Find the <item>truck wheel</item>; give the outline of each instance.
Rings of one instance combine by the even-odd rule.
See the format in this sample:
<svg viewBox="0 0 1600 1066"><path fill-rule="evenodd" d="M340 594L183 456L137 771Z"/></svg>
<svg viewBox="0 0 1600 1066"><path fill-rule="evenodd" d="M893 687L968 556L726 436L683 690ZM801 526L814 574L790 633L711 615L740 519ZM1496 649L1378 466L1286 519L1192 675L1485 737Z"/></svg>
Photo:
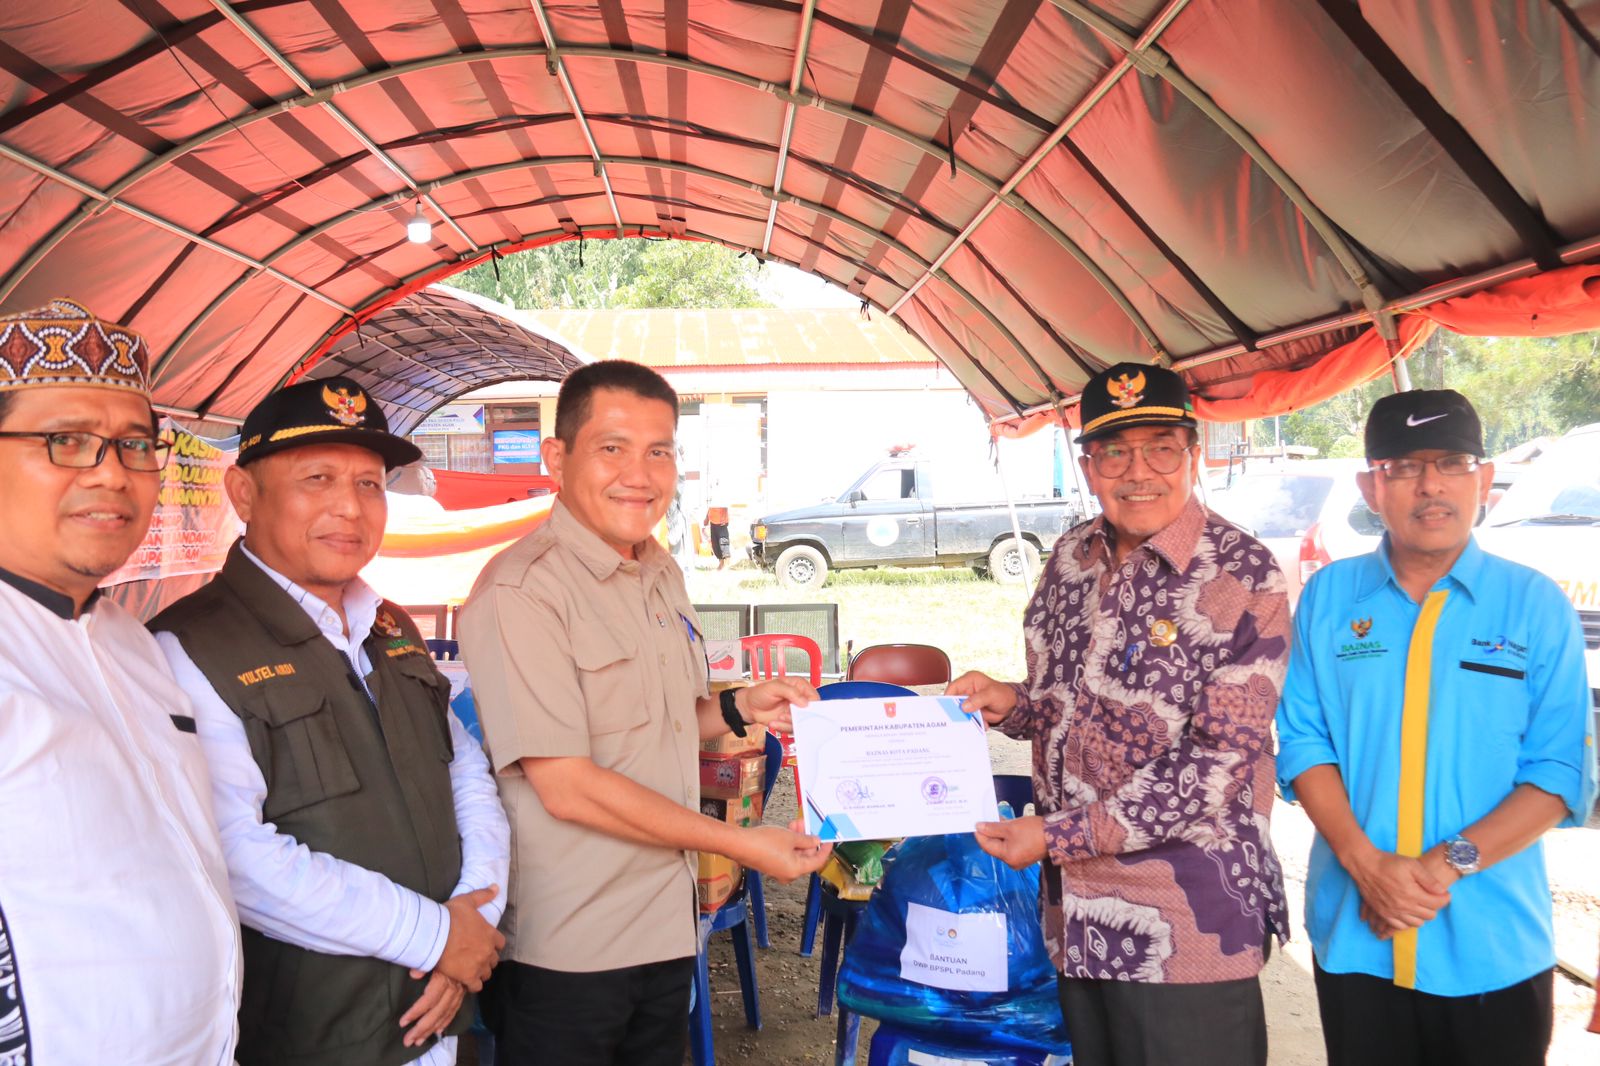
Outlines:
<svg viewBox="0 0 1600 1066"><path fill-rule="evenodd" d="M827 577L828 564L821 552L808 545L793 545L782 552L778 557L775 568L780 584L786 587L808 589L821 587Z"/></svg>
<svg viewBox="0 0 1600 1066"><path fill-rule="evenodd" d="M1040 556L1038 548L1030 542L1022 541L1023 552L1019 553L1016 548L1016 540L1008 538L993 546L988 558L988 569L990 577L998 583L1008 585L1022 584L1024 577L1022 558L1026 555L1029 575L1036 577L1039 573Z"/></svg>

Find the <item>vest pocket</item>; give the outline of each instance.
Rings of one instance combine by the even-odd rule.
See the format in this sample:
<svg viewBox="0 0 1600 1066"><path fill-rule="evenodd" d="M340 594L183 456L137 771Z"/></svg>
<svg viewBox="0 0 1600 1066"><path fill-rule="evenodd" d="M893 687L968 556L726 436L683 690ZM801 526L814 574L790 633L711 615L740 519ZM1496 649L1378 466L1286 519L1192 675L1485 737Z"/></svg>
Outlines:
<svg viewBox="0 0 1600 1066"><path fill-rule="evenodd" d="M360 783L347 752L333 711L322 692L311 686L277 678L257 691L248 691L243 699L244 723L252 752L269 786L263 805L263 818L270 821L324 800L358 791Z"/></svg>
<svg viewBox="0 0 1600 1066"><path fill-rule="evenodd" d="M426 708L424 715L426 722L413 718L421 751L436 755L443 762L450 763L455 755L446 716L450 713L451 682L433 667L430 660L420 656L405 656L395 662L396 670L405 677L407 684L418 686L420 698L416 705Z"/></svg>

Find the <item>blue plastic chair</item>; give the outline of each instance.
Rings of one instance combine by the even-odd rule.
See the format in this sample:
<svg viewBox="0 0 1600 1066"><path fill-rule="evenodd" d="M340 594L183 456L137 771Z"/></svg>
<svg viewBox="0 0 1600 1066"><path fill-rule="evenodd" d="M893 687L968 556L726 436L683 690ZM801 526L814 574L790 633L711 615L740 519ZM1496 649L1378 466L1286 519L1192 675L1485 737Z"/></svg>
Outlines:
<svg viewBox="0 0 1600 1066"><path fill-rule="evenodd" d="M433 638L425 638L424 643L433 659L444 661L455 661L460 659L460 652L459 641L453 639Z"/></svg>
<svg viewBox="0 0 1600 1066"><path fill-rule="evenodd" d="M1014 816L1020 818L1024 816L1026 807L1034 801L1031 775L998 774L993 777L997 802L1008 803Z"/></svg>
<svg viewBox="0 0 1600 1066"><path fill-rule="evenodd" d="M852 936L866 902L841 899L831 888L825 888L819 876L813 873L808 886L805 920L800 953L807 957L813 952L819 920L823 931L823 950L820 966L817 1017L833 1014L839 964L843 950ZM819 696L825 700L869 698L917 695L914 691L899 685L873 681L843 681L818 687ZM860 1024L859 1016L841 1006L837 1015L835 1066L854 1064Z"/></svg>
<svg viewBox="0 0 1600 1066"><path fill-rule="evenodd" d="M747 1026L758 1031L762 1025L754 954L752 900L759 897L759 874L748 869L743 882L712 916L701 916L701 945L696 957L690 1025L691 1054L694 1066L714 1066L713 1041L707 952L711 935L726 930L731 932ZM764 809L781 767L784 749L777 737L769 733L765 740L766 763L763 784Z"/></svg>
<svg viewBox="0 0 1600 1066"><path fill-rule="evenodd" d="M915 696L915 691L898 685L873 681L844 681L820 686L817 691L823 700L866 698L885 696ZM821 914L821 878L813 873L808 884L802 936L799 954L804 957L809 957L813 954L816 935ZM826 1010L819 1010L819 1014L827 1014Z"/></svg>

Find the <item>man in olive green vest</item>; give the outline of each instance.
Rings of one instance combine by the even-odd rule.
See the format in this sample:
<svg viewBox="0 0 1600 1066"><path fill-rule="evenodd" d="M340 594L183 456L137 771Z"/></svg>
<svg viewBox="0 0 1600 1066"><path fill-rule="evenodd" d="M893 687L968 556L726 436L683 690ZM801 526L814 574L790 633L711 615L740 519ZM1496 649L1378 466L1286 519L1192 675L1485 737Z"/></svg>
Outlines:
<svg viewBox="0 0 1600 1066"><path fill-rule="evenodd" d="M420 457L417 447L391 433L376 401L350 379L330 378L291 386L262 400L243 423L238 465L226 472L225 488L246 529L214 581L165 610L151 624L177 678L195 704L197 731L209 764L216 815L244 933L245 976L237 1057L241 1066L454 1066L456 1035L472 1018L466 992L480 989L505 941L495 929L503 907L498 891L508 875L509 831L485 757L448 709L450 690L406 612L378 596L357 574L376 555L386 519L385 471Z"/></svg>

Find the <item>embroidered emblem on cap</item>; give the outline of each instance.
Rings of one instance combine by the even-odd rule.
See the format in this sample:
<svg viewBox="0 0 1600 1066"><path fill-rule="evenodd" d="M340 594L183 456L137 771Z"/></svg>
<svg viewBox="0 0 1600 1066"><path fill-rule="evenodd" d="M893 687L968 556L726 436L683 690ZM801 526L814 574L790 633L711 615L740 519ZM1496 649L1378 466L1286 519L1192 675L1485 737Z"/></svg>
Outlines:
<svg viewBox="0 0 1600 1066"><path fill-rule="evenodd" d="M365 415L368 405L368 399L364 392L358 391L353 394L346 388L335 388L323 386L322 397L333 417L344 426L351 427L361 425L365 420Z"/></svg>
<svg viewBox="0 0 1600 1066"><path fill-rule="evenodd" d="M56 298L42 307L0 317L0 389L47 385L74 385L121 388L148 395L148 351L141 336L130 329L100 320L77 302Z"/></svg>
<svg viewBox="0 0 1600 1066"><path fill-rule="evenodd" d="M1373 619L1369 617L1365 619L1356 619L1351 621L1350 627L1355 636L1358 640L1362 640L1366 638L1370 632L1373 626Z"/></svg>
<svg viewBox="0 0 1600 1066"><path fill-rule="evenodd" d="M1141 372L1131 375L1124 373L1115 378L1107 380L1106 387L1116 406L1123 409L1134 407L1142 401L1146 382L1145 375Z"/></svg>

